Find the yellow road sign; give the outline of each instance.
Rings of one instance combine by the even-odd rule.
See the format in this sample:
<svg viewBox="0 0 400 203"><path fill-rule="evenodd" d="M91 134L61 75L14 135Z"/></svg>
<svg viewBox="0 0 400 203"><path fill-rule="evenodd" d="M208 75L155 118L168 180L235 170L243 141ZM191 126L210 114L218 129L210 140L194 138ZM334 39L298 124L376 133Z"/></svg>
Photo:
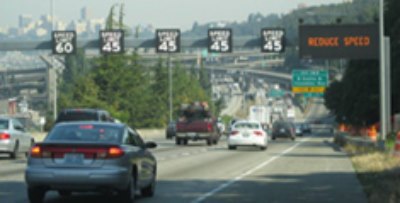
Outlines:
<svg viewBox="0 0 400 203"><path fill-rule="evenodd" d="M325 91L325 87L292 87L292 92L295 93L324 93Z"/></svg>

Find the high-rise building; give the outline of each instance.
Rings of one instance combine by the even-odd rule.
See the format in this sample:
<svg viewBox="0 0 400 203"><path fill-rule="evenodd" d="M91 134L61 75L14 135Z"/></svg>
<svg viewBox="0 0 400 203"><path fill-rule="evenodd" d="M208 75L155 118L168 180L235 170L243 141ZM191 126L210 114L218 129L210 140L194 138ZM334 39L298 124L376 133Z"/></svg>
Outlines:
<svg viewBox="0 0 400 203"><path fill-rule="evenodd" d="M30 15L26 15L22 14L20 15L19 16L19 28L23 28L29 25L32 21L32 16Z"/></svg>
<svg viewBox="0 0 400 203"><path fill-rule="evenodd" d="M80 20L84 21L88 20L89 16L89 9L88 11L87 7L83 7L81 10L81 19Z"/></svg>

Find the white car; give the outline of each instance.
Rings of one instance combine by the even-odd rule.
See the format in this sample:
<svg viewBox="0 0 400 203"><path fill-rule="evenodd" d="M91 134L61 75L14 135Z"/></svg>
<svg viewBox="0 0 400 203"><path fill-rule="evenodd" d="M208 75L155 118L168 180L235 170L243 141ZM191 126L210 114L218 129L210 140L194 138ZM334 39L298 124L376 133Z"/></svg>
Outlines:
<svg viewBox="0 0 400 203"><path fill-rule="evenodd" d="M0 154L4 153L9 154L10 158L16 159L18 154L23 153L27 154L34 143L34 138L30 134L26 132L23 126L20 121L15 118L7 117L0 117Z"/></svg>
<svg viewBox="0 0 400 203"><path fill-rule="evenodd" d="M263 129L261 124L257 121L251 121L246 120L242 121L239 121L233 124L230 134L229 133L227 144L228 142L228 149L233 150L237 148L237 146L254 146L258 147L262 150L266 150L268 143L268 135Z"/></svg>

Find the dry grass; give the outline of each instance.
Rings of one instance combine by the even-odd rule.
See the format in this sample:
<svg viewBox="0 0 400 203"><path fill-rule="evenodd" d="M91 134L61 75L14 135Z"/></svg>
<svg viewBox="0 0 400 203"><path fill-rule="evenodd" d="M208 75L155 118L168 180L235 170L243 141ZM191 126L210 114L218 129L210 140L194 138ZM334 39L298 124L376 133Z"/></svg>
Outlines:
<svg viewBox="0 0 400 203"><path fill-rule="evenodd" d="M400 202L400 157L395 157L388 153L377 151L369 148L357 147L348 145L344 148L351 156L352 163L355 168L357 172L358 177L360 181L363 186L365 192L370 203L376 203L387 202L391 203Z"/></svg>

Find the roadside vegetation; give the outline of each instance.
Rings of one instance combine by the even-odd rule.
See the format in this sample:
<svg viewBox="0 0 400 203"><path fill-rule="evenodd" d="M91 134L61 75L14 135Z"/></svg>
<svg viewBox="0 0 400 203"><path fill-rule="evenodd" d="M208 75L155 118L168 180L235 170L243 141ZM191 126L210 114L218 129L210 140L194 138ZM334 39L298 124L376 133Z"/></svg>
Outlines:
<svg viewBox="0 0 400 203"><path fill-rule="evenodd" d="M363 187L369 203L379 203L383 202L392 203L400 202L400 156L394 156L392 150L380 151L374 148L357 146L348 144L344 147L345 151L349 154L354 167L357 173L358 178ZM390 142L387 147L392 146ZM392 147L387 149L393 149Z"/></svg>
<svg viewBox="0 0 400 203"><path fill-rule="evenodd" d="M218 101L214 104L211 100L211 85L208 74L204 68L192 69L185 68L179 62L179 60L175 60L170 64L165 60L160 58L157 62L147 63L133 50L121 55L95 56L88 59L83 50L79 50L75 56L66 56L66 69L62 75L59 100L59 109L68 108L100 108L108 110L113 116L126 123L136 128L150 128L165 127L169 119L169 65L172 65L173 91L173 118L176 119L178 115L180 104L196 101L207 101L216 114L221 107L222 102ZM124 29L123 18L123 10L121 9L119 15L119 21L113 20L116 19L114 10L115 6L113 6L107 19L107 25L106 29Z"/></svg>

